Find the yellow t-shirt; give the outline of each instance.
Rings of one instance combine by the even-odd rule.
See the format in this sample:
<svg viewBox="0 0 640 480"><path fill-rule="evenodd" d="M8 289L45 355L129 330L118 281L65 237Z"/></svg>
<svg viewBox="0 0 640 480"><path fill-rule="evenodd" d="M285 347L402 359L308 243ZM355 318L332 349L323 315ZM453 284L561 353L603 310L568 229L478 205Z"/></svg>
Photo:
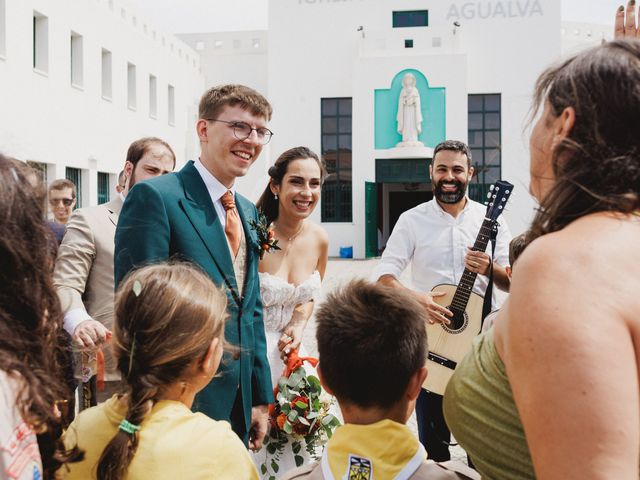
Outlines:
<svg viewBox="0 0 640 480"><path fill-rule="evenodd" d="M227 422L214 420L200 413L194 413L183 404L175 401L159 401L141 424L138 447L128 470L127 480L148 479L160 480L167 479L258 479L257 472L245 447ZM80 413L70 426L64 437L65 445L69 448L76 444L86 453L83 462L69 464L69 472L64 467L60 470L59 477L69 480L80 479L84 480L96 478L97 464L103 450L116 433L120 422L126 411L115 395L110 400Z"/></svg>

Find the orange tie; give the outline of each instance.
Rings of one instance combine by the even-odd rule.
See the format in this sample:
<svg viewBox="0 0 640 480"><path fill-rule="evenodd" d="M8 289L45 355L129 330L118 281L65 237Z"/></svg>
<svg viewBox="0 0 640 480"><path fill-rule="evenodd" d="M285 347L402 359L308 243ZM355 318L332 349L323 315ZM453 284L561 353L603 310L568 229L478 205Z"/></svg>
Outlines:
<svg viewBox="0 0 640 480"><path fill-rule="evenodd" d="M234 259L237 255L240 247L241 235L241 230L240 219L236 207L233 193L229 190L221 197L221 201L226 213L226 222L225 231Z"/></svg>

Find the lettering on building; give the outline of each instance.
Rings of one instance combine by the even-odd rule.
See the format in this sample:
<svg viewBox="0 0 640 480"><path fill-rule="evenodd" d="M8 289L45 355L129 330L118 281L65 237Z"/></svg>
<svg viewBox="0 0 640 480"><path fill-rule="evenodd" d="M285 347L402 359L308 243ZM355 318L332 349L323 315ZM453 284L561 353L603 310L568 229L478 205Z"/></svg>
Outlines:
<svg viewBox="0 0 640 480"><path fill-rule="evenodd" d="M479 19L514 18L532 17L537 15L542 16L544 15L542 7L539 0L511 0L509 1L494 1L455 3L451 4L447 15L446 20L470 20Z"/></svg>

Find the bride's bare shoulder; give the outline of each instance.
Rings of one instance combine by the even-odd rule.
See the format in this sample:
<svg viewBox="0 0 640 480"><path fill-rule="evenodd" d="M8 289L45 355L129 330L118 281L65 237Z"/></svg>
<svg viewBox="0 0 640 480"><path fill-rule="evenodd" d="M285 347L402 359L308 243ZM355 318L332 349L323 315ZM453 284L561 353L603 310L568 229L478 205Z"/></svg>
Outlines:
<svg viewBox="0 0 640 480"><path fill-rule="evenodd" d="M319 240L322 245L328 245L329 239L328 235L325 229L320 225L310 220L307 221L308 234L313 236Z"/></svg>

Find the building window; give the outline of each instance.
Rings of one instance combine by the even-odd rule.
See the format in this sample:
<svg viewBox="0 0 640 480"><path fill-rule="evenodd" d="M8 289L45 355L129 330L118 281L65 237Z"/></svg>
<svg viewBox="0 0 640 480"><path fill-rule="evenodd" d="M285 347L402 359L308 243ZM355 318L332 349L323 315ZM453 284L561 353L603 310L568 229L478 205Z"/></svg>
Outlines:
<svg viewBox="0 0 640 480"><path fill-rule="evenodd" d="M474 200L483 201L491 185L501 178L501 94L473 94L468 96L468 143L471 150L475 174L470 186L470 195Z"/></svg>
<svg viewBox="0 0 640 480"><path fill-rule="evenodd" d="M132 110L136 110L136 66L131 63L127 63L127 104L128 108Z"/></svg>
<svg viewBox="0 0 640 480"><path fill-rule="evenodd" d="M175 123L175 90L172 85L168 85L168 124L174 127Z"/></svg>
<svg viewBox="0 0 640 480"><path fill-rule="evenodd" d="M6 54L6 0L0 0L0 57L4 57Z"/></svg>
<svg viewBox="0 0 640 480"><path fill-rule="evenodd" d="M393 11L393 28L416 27L424 27L428 26L428 10L416 10L412 11Z"/></svg>
<svg viewBox="0 0 640 480"><path fill-rule="evenodd" d="M321 102L321 147L322 155L326 163L328 175L323 186L321 218L323 222L352 222L352 98L323 98Z"/></svg>
<svg viewBox="0 0 640 480"><path fill-rule="evenodd" d="M48 17L45 16L38 12L34 11L33 14L33 68L41 72L48 72Z"/></svg>
<svg viewBox="0 0 640 480"><path fill-rule="evenodd" d="M112 100L112 53L109 51L103 48L101 55L101 62L102 73L101 89L103 99Z"/></svg>
<svg viewBox="0 0 640 480"><path fill-rule="evenodd" d="M97 173L98 187L97 203L102 204L107 202L110 200L109 177L109 173L99 172Z"/></svg>
<svg viewBox="0 0 640 480"><path fill-rule="evenodd" d="M405 48L413 48L413 39L406 39L405 38L404 43Z"/></svg>
<svg viewBox="0 0 640 480"><path fill-rule="evenodd" d="M76 187L77 198L76 203L76 208L82 208L82 194L81 169L69 167L66 167L65 172L65 178L73 182Z"/></svg>
<svg viewBox="0 0 640 480"><path fill-rule="evenodd" d="M71 48L70 52L71 64L71 84L75 86L82 87L83 85L83 36L71 31Z"/></svg>
<svg viewBox="0 0 640 480"><path fill-rule="evenodd" d="M153 75L149 75L149 116L154 119L157 118L157 78Z"/></svg>

